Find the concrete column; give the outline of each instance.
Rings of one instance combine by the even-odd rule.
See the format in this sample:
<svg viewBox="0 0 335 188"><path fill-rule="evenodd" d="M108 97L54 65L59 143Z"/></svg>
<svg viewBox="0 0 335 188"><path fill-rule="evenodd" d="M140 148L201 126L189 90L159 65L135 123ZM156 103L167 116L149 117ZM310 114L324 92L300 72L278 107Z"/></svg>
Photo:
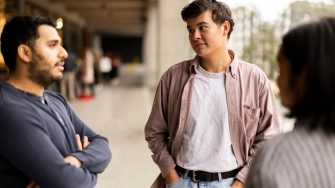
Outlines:
<svg viewBox="0 0 335 188"><path fill-rule="evenodd" d="M97 51L102 50L101 47L101 36L97 34L94 34L92 38L92 46L93 50L99 50Z"/></svg>
<svg viewBox="0 0 335 188"><path fill-rule="evenodd" d="M75 32L77 37L76 44L76 49L75 47L76 52L80 52L84 46L83 45L83 27L79 26L75 28L77 29L76 30Z"/></svg>
<svg viewBox="0 0 335 188"><path fill-rule="evenodd" d="M184 6L190 1L188 0L159 0L158 13L159 14L158 19L158 42L159 40L158 49L158 65L156 74L157 79L172 65L178 63L182 61L190 58L190 47L188 39L188 35L186 25L181 17L181 11Z"/></svg>
<svg viewBox="0 0 335 188"><path fill-rule="evenodd" d="M147 23L144 34L144 61L146 68L146 73L145 84L153 89L156 88L158 82L162 74L172 65L187 59L192 58L193 54L191 53L186 26L181 17L180 13L182 9L190 0L152 0L148 1L147 10Z"/></svg>
<svg viewBox="0 0 335 188"><path fill-rule="evenodd" d="M157 81L156 74L158 62L158 8L158 2L156 1L148 1L146 18L147 21L144 33L143 44L144 54L144 58L145 74L144 81L145 85L152 89L156 88Z"/></svg>

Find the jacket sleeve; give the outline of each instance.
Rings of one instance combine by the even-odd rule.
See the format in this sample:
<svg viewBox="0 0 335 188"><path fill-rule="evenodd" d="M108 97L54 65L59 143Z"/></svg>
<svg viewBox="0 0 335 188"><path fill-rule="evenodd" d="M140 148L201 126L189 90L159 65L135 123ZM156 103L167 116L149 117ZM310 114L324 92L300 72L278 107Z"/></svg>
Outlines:
<svg viewBox="0 0 335 188"><path fill-rule="evenodd" d="M83 166L87 168L91 173L99 173L103 172L108 165L111 159L111 152L109 148L109 144L107 138L101 136L97 134L80 120L79 118L70 107L68 107L73 123L76 133L80 135L81 139L82 140L84 136L88 137L90 143L87 147L80 151L71 154L81 161Z"/></svg>
<svg viewBox="0 0 335 188"><path fill-rule="evenodd" d="M0 117L1 126L0 137L0 145L1 155L24 174L36 182L42 187L55 188L72 188L76 187L85 188L93 188L97 181L97 175L91 172L86 168L77 168L69 164L65 163L64 158L50 139L50 137L43 124L43 119L39 117L35 111L30 109L20 110L10 108L5 110L1 110Z"/></svg>
<svg viewBox="0 0 335 188"><path fill-rule="evenodd" d="M264 82L259 85L259 100L260 113L259 120L255 136L248 152L248 159L246 164L241 170L236 177L243 182L245 182L247 176L249 171L250 166L255 155L265 141L280 133L279 115L276 100L269 81L263 73L263 78Z"/></svg>
<svg viewBox="0 0 335 188"><path fill-rule="evenodd" d="M167 80L167 73L164 73L158 85L155 96L153 104L152 109L147 122L145 126L145 138L148 143L149 148L153 153L152 157L154 161L159 167L163 177L165 177L169 171L175 168L175 163L168 149L169 134L168 129L168 122L167 118L168 114L167 108L168 104L168 92L169 90Z"/></svg>

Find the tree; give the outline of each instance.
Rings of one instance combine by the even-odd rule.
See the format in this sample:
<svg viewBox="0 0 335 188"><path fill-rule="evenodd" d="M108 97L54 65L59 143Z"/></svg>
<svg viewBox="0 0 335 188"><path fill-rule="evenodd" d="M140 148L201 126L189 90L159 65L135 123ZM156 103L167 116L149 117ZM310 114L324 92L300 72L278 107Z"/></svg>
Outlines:
<svg viewBox="0 0 335 188"><path fill-rule="evenodd" d="M300 24L306 22L318 19L319 18L329 16L335 16L335 3L331 4L326 4L323 2L317 3L313 3L306 1L298 1L300 2L295 2L290 4L288 9L286 10L290 13L287 14L288 17L283 19L289 19L289 28L295 27L295 26Z"/></svg>

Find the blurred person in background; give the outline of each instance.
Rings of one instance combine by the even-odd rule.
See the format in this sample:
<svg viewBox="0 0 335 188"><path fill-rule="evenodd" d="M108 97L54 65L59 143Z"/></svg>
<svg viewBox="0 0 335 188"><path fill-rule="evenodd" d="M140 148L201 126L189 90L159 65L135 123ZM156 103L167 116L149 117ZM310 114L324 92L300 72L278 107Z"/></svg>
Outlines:
<svg viewBox="0 0 335 188"><path fill-rule="evenodd" d="M254 160L247 181L247 188L326 188L335 187L335 117L335 50L334 46L335 42L335 17L331 18L325 18L309 23L301 25L291 30L283 36L281 45L278 55L279 74L277 81L280 90L281 104L289 109L288 117L295 118L296 122L293 131L281 135L274 138L265 144L263 148L259 151Z"/></svg>
<svg viewBox="0 0 335 188"><path fill-rule="evenodd" d="M111 158L111 154L107 139L97 134L84 123L78 117L61 94L43 89L49 85L61 80L63 76L64 62L68 55L61 45L61 39L55 27L55 23L49 19L41 17L19 16L11 19L4 27L1 37L1 51L9 71L8 79L0 83L0 187L23 188L41 187L54 188L93 188L97 182L97 174L102 173L109 163Z"/></svg>
<svg viewBox="0 0 335 188"><path fill-rule="evenodd" d="M122 57L120 52L114 52L112 55L112 68L110 73L110 77L112 80L112 84L114 85L118 85L120 82L119 76L120 74L120 69L122 65Z"/></svg>
<svg viewBox="0 0 335 188"><path fill-rule="evenodd" d="M6 66L0 62L0 81L5 80L8 74L8 71Z"/></svg>
<svg viewBox="0 0 335 188"><path fill-rule="evenodd" d="M8 74L8 69L4 62L4 60L2 55L0 52L0 81L1 81L5 80Z"/></svg>
<svg viewBox="0 0 335 188"><path fill-rule="evenodd" d="M60 86L60 90L63 96L67 98L70 101L74 100L76 96L75 87L75 80L76 82L75 76L77 72L77 58L76 54L70 51L66 51L68 52L68 56L65 60L63 75L63 79L61 81Z"/></svg>
<svg viewBox="0 0 335 188"><path fill-rule="evenodd" d="M191 46L197 55L194 59L182 62L171 67L164 73L158 85L151 113L145 127L145 137L153 154L152 158L161 170L161 175L157 178L152 187L185 188L196 188L205 186L211 188L241 188L249 170L249 166L253 157L264 141L279 133L279 117L275 98L266 74L255 65L239 60L235 52L227 48L227 44L234 25L230 9L226 4L212 0L196 0L185 6L181 13L183 19L186 23Z"/></svg>
<svg viewBox="0 0 335 188"><path fill-rule="evenodd" d="M109 52L105 52L105 54L100 58L99 63L99 71L101 75L101 82L105 83L103 84L108 84L110 80L110 76L112 68L112 53L110 50Z"/></svg>
<svg viewBox="0 0 335 188"><path fill-rule="evenodd" d="M78 74L80 86L81 90L80 91L79 98L84 99L91 99L95 94L95 58L93 52L90 48L86 47L84 48L83 48L78 58L79 73Z"/></svg>

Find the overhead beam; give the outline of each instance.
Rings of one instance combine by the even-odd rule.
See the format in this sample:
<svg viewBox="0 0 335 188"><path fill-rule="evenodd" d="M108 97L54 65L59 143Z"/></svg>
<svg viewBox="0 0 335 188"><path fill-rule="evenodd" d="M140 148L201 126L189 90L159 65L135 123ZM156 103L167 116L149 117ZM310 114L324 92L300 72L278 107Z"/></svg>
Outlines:
<svg viewBox="0 0 335 188"><path fill-rule="evenodd" d="M111 1L99 2L95 0L91 0L87 1L84 0L79 2L74 1L70 1L66 2L67 7L68 7L72 9L89 9L87 10L94 9L107 9L111 8L116 9L144 9L145 7L145 3L142 1L115 1Z"/></svg>
<svg viewBox="0 0 335 188"><path fill-rule="evenodd" d="M117 24L118 26L129 25L143 25L143 22L140 20L126 19L128 20L112 19L104 19L94 18L90 18L86 20L88 22L86 23L97 24L101 23L108 24Z"/></svg>
<svg viewBox="0 0 335 188"><path fill-rule="evenodd" d="M149 0L49 0L49 2L63 4L68 11L77 12L80 16L84 18L89 29L98 32L126 34L139 35L143 34L144 29L146 12L146 7Z"/></svg>
<svg viewBox="0 0 335 188"><path fill-rule="evenodd" d="M113 27L103 27L95 26L97 27L93 28L92 27L93 31L103 33L110 33L124 35L130 35L128 34L135 35L142 35L143 33L143 27L139 26L128 27L124 28L117 27L111 28Z"/></svg>
<svg viewBox="0 0 335 188"><path fill-rule="evenodd" d="M25 1L33 4L37 4L43 8L47 10L51 10L52 12L57 13L62 17L76 23L81 26L82 26L85 24L85 20L75 11L68 11L65 4L57 2L50 3L50 1L48 0L27 0Z"/></svg>
<svg viewBox="0 0 335 188"><path fill-rule="evenodd" d="M109 18L110 16L114 16L125 17L125 18L130 17L140 17L145 14L144 13L140 11L122 11L114 9L109 9L111 10L94 11L80 11L81 15L90 17L94 17L96 16L100 17Z"/></svg>

